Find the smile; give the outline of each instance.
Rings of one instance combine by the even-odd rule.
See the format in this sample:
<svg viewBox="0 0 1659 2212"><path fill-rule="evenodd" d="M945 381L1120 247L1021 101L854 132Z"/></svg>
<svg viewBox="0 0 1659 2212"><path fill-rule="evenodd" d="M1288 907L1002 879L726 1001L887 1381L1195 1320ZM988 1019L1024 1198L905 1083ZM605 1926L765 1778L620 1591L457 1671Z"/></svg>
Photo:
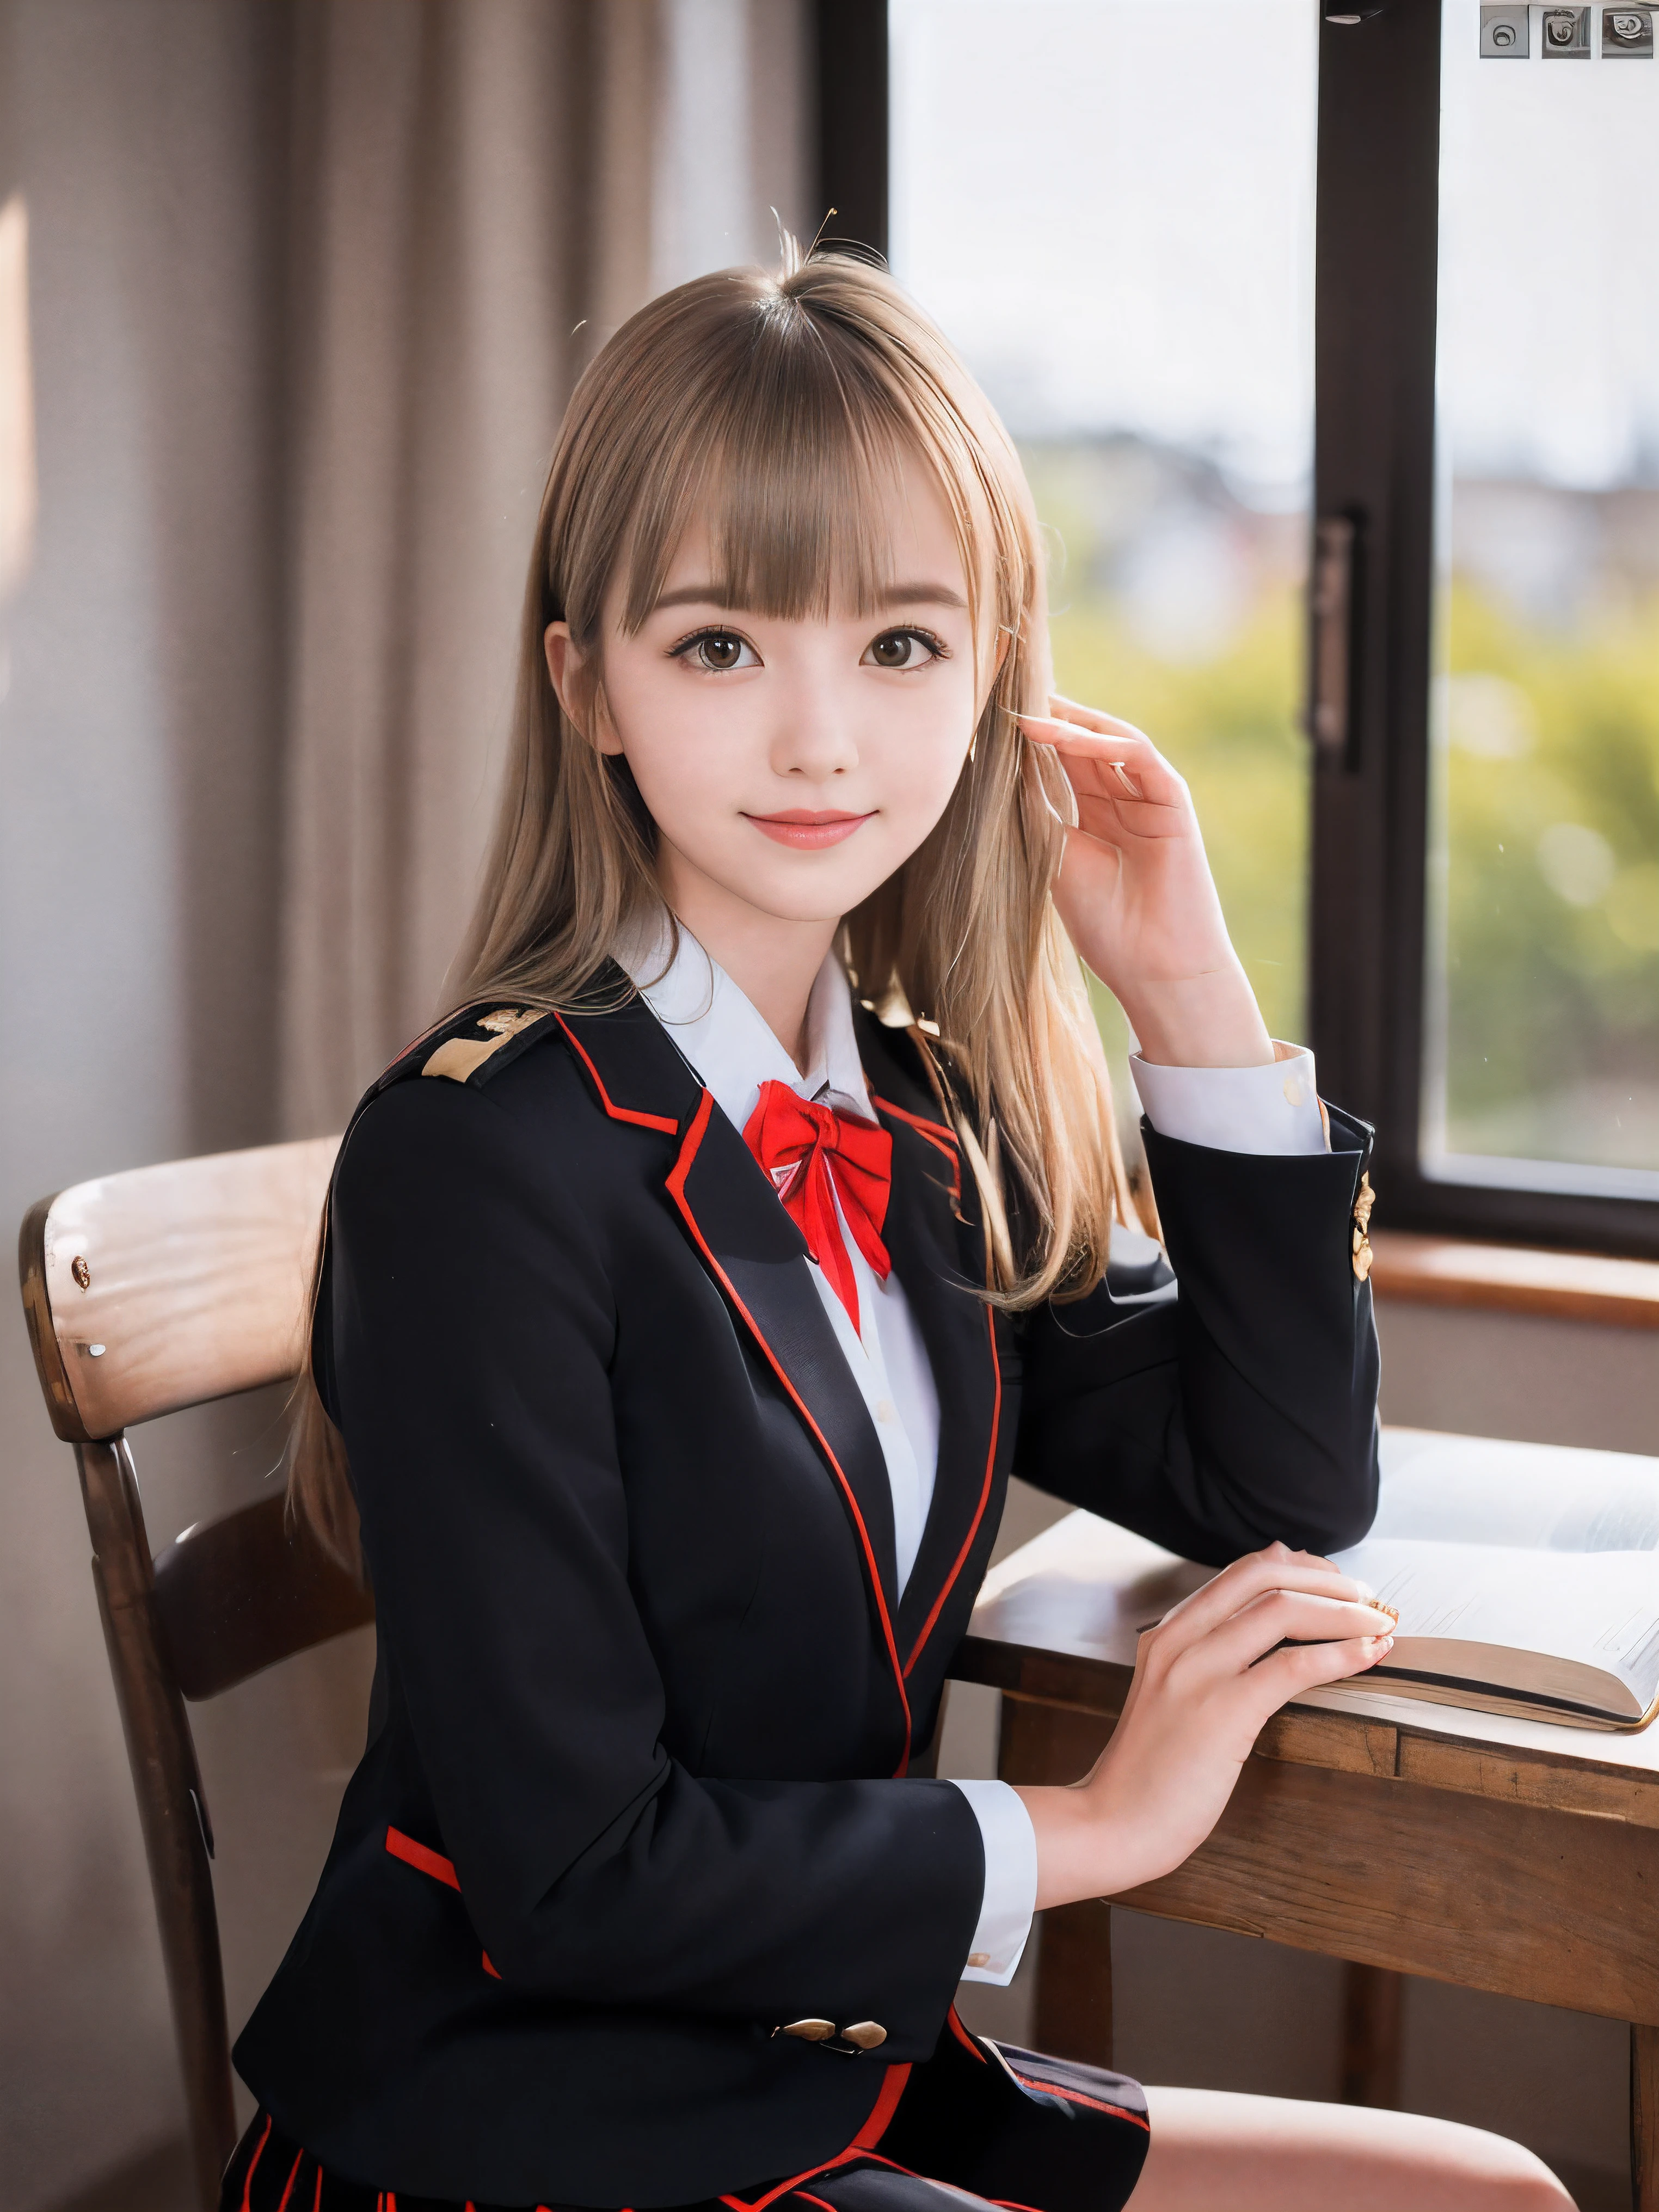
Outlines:
<svg viewBox="0 0 1659 2212"><path fill-rule="evenodd" d="M872 818L873 811L864 813L791 810L767 816L749 815L744 817L775 842L803 849L818 849L839 843L854 833L866 821Z"/></svg>

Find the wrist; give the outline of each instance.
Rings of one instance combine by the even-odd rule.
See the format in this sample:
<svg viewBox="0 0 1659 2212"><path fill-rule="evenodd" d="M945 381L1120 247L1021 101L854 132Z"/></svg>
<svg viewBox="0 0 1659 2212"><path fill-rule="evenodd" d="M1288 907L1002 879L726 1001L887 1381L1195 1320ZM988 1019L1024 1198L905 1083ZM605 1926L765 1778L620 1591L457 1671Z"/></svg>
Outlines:
<svg viewBox="0 0 1659 2212"><path fill-rule="evenodd" d="M1112 1877L1115 1858L1097 1791L1088 1781L1068 1786L1016 1786L1030 1819L1036 1847L1038 1876L1036 1905L1041 1910L1104 1894L1123 1884Z"/></svg>
<svg viewBox="0 0 1659 2212"><path fill-rule="evenodd" d="M1117 993L1142 1059L1153 1066L1231 1068L1272 1064L1275 1057L1273 1046L1243 969L1235 963L1231 969L1166 981L1141 983Z"/></svg>

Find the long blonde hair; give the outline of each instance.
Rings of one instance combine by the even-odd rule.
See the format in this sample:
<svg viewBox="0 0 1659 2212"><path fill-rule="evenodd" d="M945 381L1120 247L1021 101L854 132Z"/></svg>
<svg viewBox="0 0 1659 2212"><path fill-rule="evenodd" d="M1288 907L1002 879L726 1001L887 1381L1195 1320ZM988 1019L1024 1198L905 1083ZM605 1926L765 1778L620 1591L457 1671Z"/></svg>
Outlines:
<svg viewBox="0 0 1659 2212"><path fill-rule="evenodd" d="M918 459L937 482L956 527L975 638L1006 643L988 684L968 760L945 814L917 852L845 921L842 952L862 999L912 1028L980 1188L993 1264L987 1296L1013 1309L1088 1292L1103 1275L1114 1217L1149 1218L1123 1172L1105 1066L1080 971L1050 899L1071 797L1055 767L1020 735L1016 713L1046 710L1049 672L1042 541L1019 458L995 414L941 334L884 271L856 258L790 252L779 275L738 268L702 277L655 299L614 335L580 380L563 420L543 500L524 608L514 735L483 887L452 978L452 997L565 1008L590 988L619 938L658 902L652 825L624 761L591 742L603 688L602 613L614 586L624 629L635 632L653 609L686 526L697 515L708 526L721 602L785 618L877 607L886 578L884 483L905 456ZM302 1378L291 1494L334 1550L354 1555L356 1533L342 1447L307 1378ZM569 624L586 690L562 708L548 677L543 636L556 619Z"/></svg>

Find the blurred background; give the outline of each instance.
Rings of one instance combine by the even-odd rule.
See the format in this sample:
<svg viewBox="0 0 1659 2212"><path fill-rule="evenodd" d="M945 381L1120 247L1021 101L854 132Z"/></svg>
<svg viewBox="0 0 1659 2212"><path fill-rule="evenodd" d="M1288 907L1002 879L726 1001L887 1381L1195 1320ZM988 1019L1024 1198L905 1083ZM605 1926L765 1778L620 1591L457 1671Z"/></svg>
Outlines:
<svg viewBox="0 0 1659 2212"><path fill-rule="evenodd" d="M1304 590L1311 471L1317 9L1297 0L1176 0L1162 8L1084 0L893 0L893 261L962 346L1020 440L1051 540L1058 680L1152 730L1192 783L1237 945L1274 1034L1298 1035L1304 1006L1309 750L1304 738ZM1443 9L1437 653L1424 1154L1462 1177L1659 1194L1659 239L1640 215L1657 117L1650 70L1483 66L1469 6ZM992 82L1001 106L994 146L962 120Z"/></svg>
<svg viewBox="0 0 1659 2212"><path fill-rule="evenodd" d="M606 334L653 292L707 268L775 255L779 222L810 238L830 204L818 104L839 11L804 0L0 0L0 1212L105 1170L337 1128L364 1084L428 1018L471 896L507 723L519 594L547 454L571 382ZM1060 684L1147 726L1193 783L1236 939L1276 1035L1305 1036L1310 751L1302 728L1311 455L1316 11L1312 0L894 0L869 112L887 117L892 264L958 343L1019 438L1048 536ZM1452 1174L1654 1195L1659 1168L1659 252L1644 202L1659 71L1479 71L1474 0L1447 0L1431 904L1423 1145ZM137 1823L92 1593L70 1455L50 1436L15 1309L0 1362L0 2212L162 2212L184 2194L177 2072ZM359 1636L198 1709L233 2021L244 2017L303 1910L362 1733L369 1650ZM1324 1959L1118 1914L1119 2063L1149 2077L1323 2097L1336 2094L1339 1969ZM1659 1420L1651 1338L1568 1321L1384 1306L1385 1413L1446 1428L1651 1450ZM1620 2027L1414 1983L1408 1990L1403 2100L1522 2135L1600 2204L1624 2186L1626 2034ZM152 1540L261 1492L282 1451L280 1393L158 1422L135 1441ZM955 1692L945 1758L957 1772L992 1771L994 1697ZM976 2018L1018 2038L1030 2021L1030 1963L1010 1992L969 1991ZM1030 1492L1013 1501L1004 1547L1049 1516ZM1102 1026L1120 1060L1127 1039L1103 993Z"/></svg>

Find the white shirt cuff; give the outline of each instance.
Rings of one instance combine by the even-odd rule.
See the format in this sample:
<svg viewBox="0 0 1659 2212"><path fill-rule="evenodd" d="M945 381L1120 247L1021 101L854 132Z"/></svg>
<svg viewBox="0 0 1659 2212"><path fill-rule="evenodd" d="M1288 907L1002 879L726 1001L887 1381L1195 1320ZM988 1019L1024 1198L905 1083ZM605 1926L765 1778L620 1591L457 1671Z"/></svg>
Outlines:
<svg viewBox="0 0 1659 2212"><path fill-rule="evenodd" d="M1132 1054L1128 1064L1143 1110L1160 1135L1217 1150L1291 1157L1326 1152L1330 1149L1317 1095L1314 1057L1307 1049L1276 1042L1274 1063L1239 1068L1158 1066Z"/></svg>
<svg viewBox="0 0 1659 2212"><path fill-rule="evenodd" d="M966 1796L981 1827L986 1868L984 1895L963 1979L1006 1986L1018 1966L1030 1932L1036 1899L1037 1863L1035 1833L1030 1818L1017 1790L1004 1782L988 1779L955 1779L954 1785Z"/></svg>

